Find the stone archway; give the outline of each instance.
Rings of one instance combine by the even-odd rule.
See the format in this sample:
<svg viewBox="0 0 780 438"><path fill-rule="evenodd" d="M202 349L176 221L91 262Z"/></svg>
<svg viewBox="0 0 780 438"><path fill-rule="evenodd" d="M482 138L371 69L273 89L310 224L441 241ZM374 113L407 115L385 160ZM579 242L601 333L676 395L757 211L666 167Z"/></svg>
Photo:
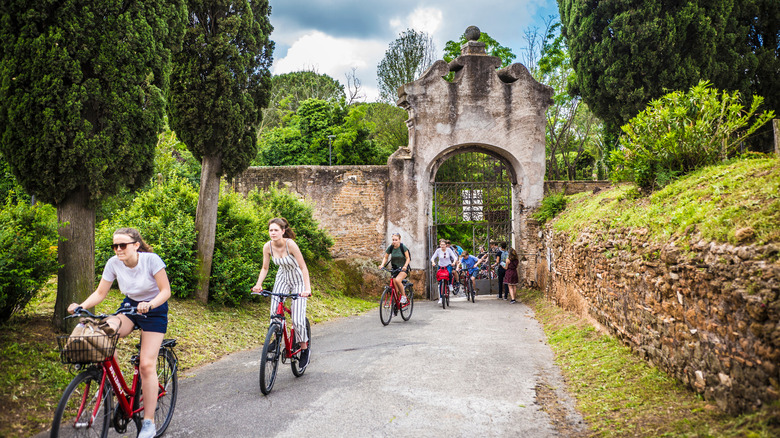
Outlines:
<svg viewBox="0 0 780 438"><path fill-rule="evenodd" d="M430 266L427 261L433 251L425 240L431 222L430 207L432 200L431 182L437 168L448 156L470 148L498 157L506 163L512 174L512 196L513 246L523 247L527 210L538 206L543 196L545 167L545 112L552 103L553 89L537 82L523 65L518 62L502 69L500 58L486 55L484 43L478 42L479 30L472 26L466 32L470 40L460 48L462 55L449 63L438 60L417 80L400 87L397 104L408 111L409 145L395 152L388 160L390 178L386 209L387 233L401 232L403 241L414 253L412 269L423 270ZM449 83L442 78L451 71L455 73L453 81Z"/></svg>

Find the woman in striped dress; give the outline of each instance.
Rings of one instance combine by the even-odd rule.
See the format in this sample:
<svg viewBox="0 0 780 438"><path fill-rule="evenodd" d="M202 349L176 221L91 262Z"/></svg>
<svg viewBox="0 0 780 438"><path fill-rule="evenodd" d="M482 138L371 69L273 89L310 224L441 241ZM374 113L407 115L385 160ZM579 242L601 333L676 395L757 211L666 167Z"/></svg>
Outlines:
<svg viewBox="0 0 780 438"><path fill-rule="evenodd" d="M307 297L311 295L310 279L307 267L298 246L294 241L295 235L285 218L275 218L268 222L270 241L265 244L263 250L263 265L256 284L251 290L258 292L263 290L263 284L269 269L269 258L278 268L273 289L277 293L300 293L300 298L292 300L291 307L292 322L295 330L296 339L302 350L299 362L299 367L303 368L308 365L309 356L308 343L309 339L305 329ZM277 308L279 297L273 295L270 308L272 316Z"/></svg>

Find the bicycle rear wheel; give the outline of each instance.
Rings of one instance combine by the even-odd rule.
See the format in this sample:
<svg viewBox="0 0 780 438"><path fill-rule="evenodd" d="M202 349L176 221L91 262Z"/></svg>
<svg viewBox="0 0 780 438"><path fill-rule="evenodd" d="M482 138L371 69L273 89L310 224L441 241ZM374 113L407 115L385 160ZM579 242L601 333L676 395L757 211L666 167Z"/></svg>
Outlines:
<svg viewBox="0 0 780 438"><path fill-rule="evenodd" d="M267 333L262 351L262 355L260 363L260 367L259 380L262 393L265 395L269 394L274 384L277 372L281 346L282 342L282 327L278 324L271 324Z"/></svg>
<svg viewBox="0 0 780 438"><path fill-rule="evenodd" d="M162 435L170 424L176 404L178 392L178 365L176 357L171 350L163 349L158 356L157 370L158 374L158 381L160 386L156 409L154 414L157 431L157 436Z"/></svg>
<svg viewBox="0 0 780 438"><path fill-rule="evenodd" d="M305 371L306 367L302 368L298 367L298 360L291 360L291 368L293 373L295 377L299 377L303 375ZM308 340L309 358L309 362L311 359L311 346L312 348L311 335L310 324L308 318L306 318L306 331Z"/></svg>
<svg viewBox="0 0 780 438"><path fill-rule="evenodd" d="M412 315L414 302L414 295L413 288L407 286L406 290L406 294L408 302L406 306L402 305L400 310L402 319L405 321L408 321Z"/></svg>
<svg viewBox="0 0 780 438"><path fill-rule="evenodd" d="M393 301L392 292L390 287L386 286L381 296L379 310L380 315L380 319L383 325L388 325L392 319L393 313Z"/></svg>
<svg viewBox="0 0 780 438"><path fill-rule="evenodd" d="M110 396L109 385L101 386L103 373L102 369L92 368L75 376L65 390L56 410L52 424L51 437L103 437L107 436L110 420Z"/></svg>

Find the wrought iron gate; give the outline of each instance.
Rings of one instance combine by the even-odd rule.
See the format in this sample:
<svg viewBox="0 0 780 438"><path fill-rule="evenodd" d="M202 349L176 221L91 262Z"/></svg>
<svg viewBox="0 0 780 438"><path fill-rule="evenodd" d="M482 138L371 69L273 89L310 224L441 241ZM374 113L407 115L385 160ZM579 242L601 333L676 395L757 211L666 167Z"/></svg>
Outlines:
<svg viewBox="0 0 780 438"><path fill-rule="evenodd" d="M448 239L459 245L472 254L478 254L481 248L488 250L490 241L511 243L512 229L512 186L504 164L496 159L483 153L467 152L452 157L441 165L433 185L432 222L428 236L428 247L432 254L438 246L438 239L443 238ZM429 298L437 297L435 271L429 263ZM458 181L460 179L472 179L468 182Z"/></svg>

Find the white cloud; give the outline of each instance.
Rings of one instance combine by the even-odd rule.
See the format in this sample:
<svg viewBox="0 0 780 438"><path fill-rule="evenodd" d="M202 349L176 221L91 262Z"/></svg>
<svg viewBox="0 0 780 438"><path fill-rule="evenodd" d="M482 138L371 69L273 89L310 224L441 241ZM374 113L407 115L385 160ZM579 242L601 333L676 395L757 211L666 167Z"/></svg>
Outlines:
<svg viewBox="0 0 780 438"><path fill-rule="evenodd" d="M443 19L443 14L440 9L432 8L417 8L408 15L407 20L410 27L418 31L423 31L433 36L439 28Z"/></svg>
<svg viewBox="0 0 780 438"><path fill-rule="evenodd" d="M271 72L276 75L301 70L313 70L319 73L326 74L339 81L346 86L346 79L345 74L356 68L356 75L362 82L362 91L366 93L368 101L377 100L378 94L375 75L376 66L384 55L386 44L378 41L341 38L337 38L318 31L310 31L302 35L290 45L285 57L275 60Z"/></svg>

